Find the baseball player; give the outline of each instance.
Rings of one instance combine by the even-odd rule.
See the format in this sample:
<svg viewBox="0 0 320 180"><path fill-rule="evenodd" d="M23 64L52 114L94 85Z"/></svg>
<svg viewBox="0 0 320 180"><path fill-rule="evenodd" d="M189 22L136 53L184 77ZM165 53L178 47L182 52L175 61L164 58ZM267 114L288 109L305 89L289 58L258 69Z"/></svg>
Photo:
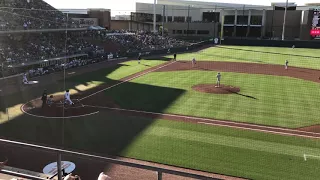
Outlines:
<svg viewBox="0 0 320 180"><path fill-rule="evenodd" d="M47 105L50 107L53 103L53 95L50 95L50 96L47 101Z"/></svg>
<svg viewBox="0 0 320 180"><path fill-rule="evenodd" d="M194 57L192 60L192 67L194 67L196 63L196 59Z"/></svg>
<svg viewBox="0 0 320 180"><path fill-rule="evenodd" d="M75 104L71 101L70 96L69 90L66 90L64 97L65 99L65 103L68 103L69 105L73 105Z"/></svg>
<svg viewBox="0 0 320 180"><path fill-rule="evenodd" d="M287 71L288 67L288 63L289 63L287 59L285 62L285 68Z"/></svg>
<svg viewBox="0 0 320 180"><path fill-rule="evenodd" d="M216 77L217 79L217 86L215 87L220 87L221 73L219 71Z"/></svg>
<svg viewBox="0 0 320 180"><path fill-rule="evenodd" d="M25 84L29 84L28 80L27 79L27 74L25 74L27 73L23 74L23 83Z"/></svg>
<svg viewBox="0 0 320 180"><path fill-rule="evenodd" d="M177 56L175 52L173 60L176 61L176 56Z"/></svg>
<svg viewBox="0 0 320 180"><path fill-rule="evenodd" d="M42 108L44 108L46 106L47 102L47 92L45 89L44 92L43 92L41 100L42 100Z"/></svg>
<svg viewBox="0 0 320 180"><path fill-rule="evenodd" d="M141 58L141 53L139 53L138 60L138 64L140 64Z"/></svg>

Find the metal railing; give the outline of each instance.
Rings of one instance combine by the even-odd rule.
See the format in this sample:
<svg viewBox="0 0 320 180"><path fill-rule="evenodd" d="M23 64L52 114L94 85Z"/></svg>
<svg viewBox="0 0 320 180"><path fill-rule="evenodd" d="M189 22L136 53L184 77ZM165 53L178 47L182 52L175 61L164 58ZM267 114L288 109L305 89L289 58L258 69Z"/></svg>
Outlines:
<svg viewBox="0 0 320 180"><path fill-rule="evenodd" d="M163 173L168 174L197 179L206 180L219 180L219 179L201 175L198 174L185 172L171 169L152 166L139 164L125 161L106 157L95 155L84 153L73 151L56 148L26 143L15 141L3 139L0 139L0 143L8 144L27 147L29 148L38 149L44 151L57 153L59 158L60 154L67 155L74 155L83 158L92 160L93 159L107 163L115 164L120 165L137 168L140 169L148 170L157 172L157 178L158 180L162 180L162 177Z"/></svg>

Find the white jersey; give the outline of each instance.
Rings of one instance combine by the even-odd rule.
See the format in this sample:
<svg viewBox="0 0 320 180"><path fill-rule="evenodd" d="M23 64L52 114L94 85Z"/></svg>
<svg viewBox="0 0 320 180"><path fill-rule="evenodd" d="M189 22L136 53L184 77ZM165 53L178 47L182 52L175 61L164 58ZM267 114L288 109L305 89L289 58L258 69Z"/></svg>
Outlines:
<svg viewBox="0 0 320 180"><path fill-rule="evenodd" d="M71 93L67 92L65 94L65 99L71 100L70 99L70 94Z"/></svg>
<svg viewBox="0 0 320 180"><path fill-rule="evenodd" d="M23 76L23 82L28 82L27 77L27 75L25 73Z"/></svg>

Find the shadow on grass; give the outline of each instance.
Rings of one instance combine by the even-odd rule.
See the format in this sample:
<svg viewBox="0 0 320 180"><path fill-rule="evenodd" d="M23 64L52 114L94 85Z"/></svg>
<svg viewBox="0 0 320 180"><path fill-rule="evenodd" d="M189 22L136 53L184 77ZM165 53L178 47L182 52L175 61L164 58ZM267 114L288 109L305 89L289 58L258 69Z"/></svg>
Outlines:
<svg viewBox="0 0 320 180"><path fill-rule="evenodd" d="M235 91L229 90L231 89L225 89L232 94L236 94L240 96L246 97L252 99L259 100L257 98L252 96L243 94Z"/></svg>
<svg viewBox="0 0 320 180"><path fill-rule="evenodd" d="M258 99L252 96L243 94L236 92L232 92L235 94L245 97L252 99L258 100Z"/></svg>
<svg viewBox="0 0 320 180"><path fill-rule="evenodd" d="M157 117L152 117L144 118L98 109L101 113L91 116L67 119L49 119L29 116L24 114L4 123L0 124L0 137L34 143L60 147L88 152L105 156L121 156L128 146L135 141L139 134L151 125ZM154 86L129 82L127 82L103 92L98 96L92 96L93 98L90 105L95 105L95 101L104 102L103 97L111 97L120 107L133 109L162 112L172 103L184 93L184 90L171 88ZM122 66L122 63L113 67L72 77L66 80L66 88L75 90L75 86L80 84L85 85L89 82L94 81L100 81L105 83L89 90L80 92L82 97L93 93L110 86L122 82L116 80L108 79L106 75L111 73ZM6 106L12 106L23 103L40 96L44 88L48 90L48 93L63 91L63 81L58 81L44 87L35 88L4 97L1 101L1 111L5 110ZM29 154L23 157L22 161L18 154L22 153L18 150L10 149L8 157L9 161L9 165L13 165L18 168L22 168L39 172L47 164L52 162L44 162L41 167L31 166L21 161L33 162L39 158L37 152L33 155ZM79 166L79 160L75 159L73 163L76 163L78 168L75 172L85 179L89 179L95 176L85 171L78 171L85 168ZM0 144L0 149L6 149L6 146ZM61 143L64 136L64 144ZM101 172L105 169L97 169ZM109 169L109 166L104 167Z"/></svg>

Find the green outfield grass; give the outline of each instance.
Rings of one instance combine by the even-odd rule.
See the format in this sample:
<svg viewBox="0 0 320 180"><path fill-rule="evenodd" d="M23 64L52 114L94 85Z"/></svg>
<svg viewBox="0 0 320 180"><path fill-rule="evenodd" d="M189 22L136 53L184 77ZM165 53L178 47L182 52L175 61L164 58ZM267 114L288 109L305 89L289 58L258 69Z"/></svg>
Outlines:
<svg viewBox="0 0 320 180"><path fill-rule="evenodd" d="M218 61L239 62L258 63L277 64L284 65L286 59L289 61L289 66L301 67L305 68L320 69L320 59L318 49L297 48L293 49L292 48L272 47L266 47L244 46L218 46L205 49L198 52L186 53L182 54L178 54L177 59L180 60L190 60L194 57L199 61Z"/></svg>
<svg viewBox="0 0 320 180"><path fill-rule="evenodd" d="M134 60L133 61L129 61L121 63L120 62L117 66L113 67L106 68L92 72L83 74L81 75L72 77L67 79L67 81L77 82L84 83L92 83L99 84L108 82L108 80L120 80L120 79L128 76L142 71L161 64L165 63L167 61L157 60L141 60L141 64L138 64L138 61Z"/></svg>
<svg viewBox="0 0 320 180"><path fill-rule="evenodd" d="M318 124L320 123L320 112L318 108L318 102L320 102L319 89L319 84L312 82L286 77L246 74L226 72L221 73L223 78L222 83L229 85L236 86L241 88L240 94L230 94L226 95L212 94L208 94L194 91L191 87L197 84L215 83L215 76L217 72L211 71L179 71L175 72L154 72L139 78L132 81L135 84L139 84L150 85L154 87L159 87L159 91L151 91L147 88L132 87L130 83L123 84L106 91L106 95L111 96L122 108L136 109L149 111L179 114L228 120L238 121L259 124L293 128ZM175 100L169 103L167 99L171 95L160 91L160 87L180 89L185 91Z"/></svg>
<svg viewBox="0 0 320 180"><path fill-rule="evenodd" d="M66 148L81 150L106 155L115 155L155 162L216 173L228 175L245 177L251 179L265 180L290 179L290 180L317 179L320 175L320 159L316 158L309 158L304 162L303 154L320 156L320 141L304 138L276 135L252 131L179 122L122 115L102 111L99 113L89 118L83 117L65 120L65 144ZM40 143L55 145L59 145L61 139L60 134L55 132L61 132L61 121L52 121L41 118L33 117L28 118L24 117L0 125L0 134L5 136L9 134L11 138ZM28 133L11 133L14 132L22 132L28 129Z"/></svg>
<svg viewBox="0 0 320 180"><path fill-rule="evenodd" d="M101 154L122 156L216 173L262 180L290 179L318 179L320 175L320 159L314 158L303 159L303 154L320 156L320 141L304 138L283 136L251 131L163 120L122 115L118 113L112 113L99 109L100 113L87 117L64 119L64 130L65 147L68 148ZM105 91L106 96L112 97L121 107L126 108L198 116L294 128L296 127L320 124L320 112L317 105L320 101L319 90L319 84L294 78L284 77L223 72L222 77L223 84L241 87L241 94L217 95L197 92L190 89L194 85L204 83L214 83L216 72L212 71L178 71L176 72L152 72L134 80ZM21 92L6 98L12 107L8 112L17 114L9 114L11 119L7 120L8 116L0 116L0 136L25 141L59 146L61 142L62 120L52 120L24 115L19 110L21 104L42 93L42 88L36 88L31 91ZM81 84L90 84L99 85L103 83L113 83L122 78L165 62L160 60L143 61L140 65L135 61L126 62L117 66L75 76L68 79L66 84L69 89ZM62 90L62 82L53 82L47 89L54 92Z"/></svg>
<svg viewBox="0 0 320 180"><path fill-rule="evenodd" d="M307 154L320 155L320 142L317 140L306 139L293 137L287 137L251 131L239 130L228 128L189 124L185 123L166 121L157 121L138 136L134 142L130 144L123 153L125 156L172 165L179 166L211 172L262 180L294 179L298 180L307 179L318 179L320 176L320 159L308 159L304 162L303 153Z"/></svg>

